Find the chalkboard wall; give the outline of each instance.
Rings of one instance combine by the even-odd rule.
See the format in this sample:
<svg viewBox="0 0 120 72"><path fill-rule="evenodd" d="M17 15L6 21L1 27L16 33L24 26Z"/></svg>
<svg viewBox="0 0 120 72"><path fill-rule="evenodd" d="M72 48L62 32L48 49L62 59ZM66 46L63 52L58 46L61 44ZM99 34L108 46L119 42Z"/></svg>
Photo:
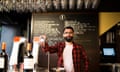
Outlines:
<svg viewBox="0 0 120 72"><path fill-rule="evenodd" d="M72 26L74 28L75 32L74 41L78 43L78 44L82 44L86 51L89 59L89 71L92 72L100 72L98 71L99 69L99 56L98 39L98 14L96 13L38 13L36 14L37 13L33 14L32 19L32 35L34 36L38 36L43 34L47 35L49 45L54 45L56 42L63 41L62 32L63 32L63 28L67 26ZM43 52L40 49L40 54L39 59L40 57L39 63L41 67L47 67L47 55ZM57 59L57 55L55 54L51 54L50 57L50 67L56 67ZM95 68L92 68L93 67Z"/></svg>

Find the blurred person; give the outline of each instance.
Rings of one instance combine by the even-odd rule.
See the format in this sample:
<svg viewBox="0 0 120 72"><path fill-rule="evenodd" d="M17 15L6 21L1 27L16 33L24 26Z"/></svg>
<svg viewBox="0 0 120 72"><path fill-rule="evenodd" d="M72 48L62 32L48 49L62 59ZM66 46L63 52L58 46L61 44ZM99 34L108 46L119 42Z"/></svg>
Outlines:
<svg viewBox="0 0 120 72"><path fill-rule="evenodd" d="M74 29L72 27L68 26L69 27L65 27L63 31L63 34L64 42L60 42L52 46L49 46L47 42L46 37L45 35L41 35L40 38L41 42L40 40L40 46L41 46L43 51L53 53L57 53L58 57L57 65L58 67L58 71L62 66L65 70L65 72L88 72L88 59L85 51L83 47L81 46L83 45L80 45L74 42L73 39L74 33Z"/></svg>

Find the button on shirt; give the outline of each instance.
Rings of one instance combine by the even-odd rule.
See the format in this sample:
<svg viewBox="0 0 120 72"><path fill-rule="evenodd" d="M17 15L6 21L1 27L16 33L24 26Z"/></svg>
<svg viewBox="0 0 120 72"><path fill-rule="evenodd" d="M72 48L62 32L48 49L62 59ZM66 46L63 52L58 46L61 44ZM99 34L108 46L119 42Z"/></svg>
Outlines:
<svg viewBox="0 0 120 72"><path fill-rule="evenodd" d="M74 72L73 61L72 57L73 59L72 55L73 45L66 45L63 52L63 59L64 67L66 71L67 72Z"/></svg>

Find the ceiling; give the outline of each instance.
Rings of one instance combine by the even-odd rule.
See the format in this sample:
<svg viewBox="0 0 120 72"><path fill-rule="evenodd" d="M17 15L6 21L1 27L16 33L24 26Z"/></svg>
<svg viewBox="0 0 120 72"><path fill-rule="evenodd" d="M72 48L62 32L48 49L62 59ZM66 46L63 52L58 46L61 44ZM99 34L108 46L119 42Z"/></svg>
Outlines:
<svg viewBox="0 0 120 72"><path fill-rule="evenodd" d="M8 12L12 11L21 12L72 12L87 11L95 11L100 12L105 11L109 12L107 11L120 11L120 6L119 2L120 4L119 0L0 0L0 12Z"/></svg>
<svg viewBox="0 0 120 72"><path fill-rule="evenodd" d="M89 10L93 10L97 9L100 3L100 0L0 0L0 9L1 13L3 11L8 12L12 11L23 12L49 12L64 11L76 11Z"/></svg>
<svg viewBox="0 0 120 72"><path fill-rule="evenodd" d="M110 11L115 12L116 12L120 11L120 4L119 0L101 0L98 8L96 9L100 12L112 12Z"/></svg>
<svg viewBox="0 0 120 72"><path fill-rule="evenodd" d="M120 6L119 2L120 4L119 0L98 0L97 1L95 4L95 5L93 4L95 3L93 2L97 0L93 0L90 0L91 1L93 1L91 4L90 2L89 4L89 0L82 0L79 1L88 1L87 5L83 5L86 4L81 2L81 4L79 4L81 8L77 9L77 7L78 6L74 5L71 4L71 7L73 6L73 9L72 7L71 9L69 5L67 5L65 10L62 6L61 4L60 9L55 9L52 5L51 9L48 9L47 7L46 11L49 12L53 12L51 13L56 12L120 12ZM4 23L7 21L8 22L12 24L17 24L16 21L21 24L25 24L22 22L25 22L29 17L30 19L31 13L31 11L26 9L20 10L22 9L19 9L15 8L17 9L11 8L13 9L5 10L1 11L1 8L0 10L0 23L1 21L5 21L5 22L2 23ZM4 1L11 1L9 0L0 0L0 4L1 5L1 2ZM46 12L40 9L39 11L38 9L38 12ZM33 9L32 13L33 12L37 12L36 10ZM19 0L20 1L26 1L24 0ZM57 0L51 0L54 1L59 1ZM14 0L16 1L18 1L16 0ZM0 6L0 8L2 7Z"/></svg>

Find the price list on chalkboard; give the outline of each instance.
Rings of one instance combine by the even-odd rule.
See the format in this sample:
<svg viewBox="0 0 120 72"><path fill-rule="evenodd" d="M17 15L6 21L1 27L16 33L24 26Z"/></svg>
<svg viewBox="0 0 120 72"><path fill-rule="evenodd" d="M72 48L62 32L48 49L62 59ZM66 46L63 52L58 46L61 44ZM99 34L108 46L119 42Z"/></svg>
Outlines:
<svg viewBox="0 0 120 72"><path fill-rule="evenodd" d="M62 35L62 31L64 27L64 25L60 19L59 20L59 15L50 15L46 14L48 15L35 15L33 18L33 36L46 35L47 37L48 43L51 45L55 44L56 42L61 41L63 40Z"/></svg>
<svg viewBox="0 0 120 72"><path fill-rule="evenodd" d="M96 37L96 34L94 33L97 33L97 24L96 17L92 16L88 14L81 14L83 15L79 14L53 14L55 15L51 14L34 14L33 17L33 36L38 36L44 34L48 37L48 41L50 45L52 45L56 43L56 42L63 41L62 32L63 34L63 28L67 26L69 26L73 27L75 31L74 34L75 32L74 38L75 42L81 43L83 44L87 42L87 44L91 43L91 41L95 41L92 39Z"/></svg>
<svg viewBox="0 0 120 72"><path fill-rule="evenodd" d="M66 20L64 24L66 25L64 25L65 27L69 26L73 27L74 31L74 35L75 33L74 37L74 41L76 41L78 43L87 43L87 44L91 42L92 41L90 37L92 33L93 34L95 31L96 33L96 28L98 28L94 25L92 25L88 22L85 22L81 23L80 21L74 20L76 21L72 20ZM91 34L88 36L88 35L90 32Z"/></svg>

